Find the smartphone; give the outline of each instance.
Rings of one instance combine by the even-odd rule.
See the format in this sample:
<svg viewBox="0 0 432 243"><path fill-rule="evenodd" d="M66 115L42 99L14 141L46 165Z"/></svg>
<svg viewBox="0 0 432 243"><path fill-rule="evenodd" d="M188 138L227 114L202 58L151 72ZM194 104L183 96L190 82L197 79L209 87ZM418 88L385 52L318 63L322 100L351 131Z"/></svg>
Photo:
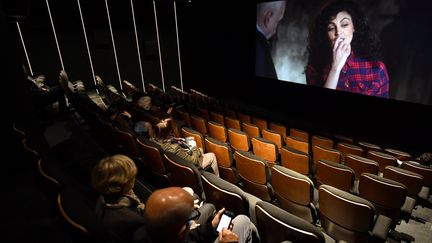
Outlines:
<svg viewBox="0 0 432 243"><path fill-rule="evenodd" d="M229 211L225 210L223 214L222 215L216 230L218 232L222 231L223 228L229 229L229 227L233 218L233 213Z"/></svg>

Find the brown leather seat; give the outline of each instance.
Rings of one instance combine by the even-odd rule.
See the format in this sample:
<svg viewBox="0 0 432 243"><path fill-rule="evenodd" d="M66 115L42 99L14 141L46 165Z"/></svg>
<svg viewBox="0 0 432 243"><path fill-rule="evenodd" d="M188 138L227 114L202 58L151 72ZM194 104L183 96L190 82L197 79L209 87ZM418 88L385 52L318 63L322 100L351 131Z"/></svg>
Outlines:
<svg viewBox="0 0 432 243"><path fill-rule="evenodd" d="M282 136L282 137L284 141L287 135L287 129L285 125L273 122L270 122L269 127L270 130L280 133Z"/></svg>
<svg viewBox="0 0 432 243"><path fill-rule="evenodd" d="M173 113L176 118L183 121L186 126L190 127L192 126L190 114L186 111L182 111L182 110L175 109Z"/></svg>
<svg viewBox="0 0 432 243"><path fill-rule="evenodd" d="M191 115L190 117L192 126L193 129L199 132L204 135L208 134L207 121L203 118L195 115Z"/></svg>
<svg viewBox="0 0 432 243"><path fill-rule="evenodd" d="M319 145L315 145L313 148L313 161L315 162L321 160L325 160L330 161L336 163L341 163L341 158L342 156L340 151L336 149L326 148Z"/></svg>
<svg viewBox="0 0 432 243"><path fill-rule="evenodd" d="M244 191L235 185L223 179L218 177L212 173L205 171L201 171L201 177L203 184L204 191L206 196L206 201L212 203L217 209L224 208L234 213L234 215L244 214L245 215L249 215L249 203L248 198Z"/></svg>
<svg viewBox="0 0 432 243"><path fill-rule="evenodd" d="M264 129L260 132L262 133L262 138L266 139L267 140L271 141L277 145L278 149L281 149L283 145L283 140L284 142L282 135L279 133L268 129Z"/></svg>
<svg viewBox="0 0 432 243"><path fill-rule="evenodd" d="M201 199L205 199L201 177L200 173L197 167L190 163L191 162L186 161L175 155L170 153L164 153L164 159L166 163L166 167L169 173L169 178L172 184L176 186L183 187L189 187L193 189L195 193L199 195Z"/></svg>
<svg viewBox="0 0 432 243"><path fill-rule="evenodd" d="M287 168L297 172L304 175L308 175L311 173L312 167L311 161L309 155L303 152L290 148L282 147L281 152L281 165Z"/></svg>
<svg viewBox="0 0 432 243"><path fill-rule="evenodd" d="M365 199L328 185L322 185L319 189L319 212L321 224L326 233L337 241L354 242L372 242L372 235L384 243L391 224L391 219L381 215L375 219L375 210L374 205ZM374 220L376 225L378 227L374 227Z"/></svg>
<svg viewBox="0 0 432 243"><path fill-rule="evenodd" d="M251 115L241 112L237 112L237 116L238 120L242 123L252 123L252 119Z"/></svg>
<svg viewBox="0 0 432 243"><path fill-rule="evenodd" d="M379 146L375 144L369 143L370 142L359 141L357 144L358 146L362 148L364 152L363 155L364 156L366 157L368 153L369 150L378 151L382 151L382 148Z"/></svg>
<svg viewBox="0 0 432 243"><path fill-rule="evenodd" d="M206 150L206 149L204 141L204 135L200 133L200 132L188 127L182 127L181 131L182 133L183 138L189 137L193 137L196 143L197 147L202 149L205 154Z"/></svg>
<svg viewBox="0 0 432 243"><path fill-rule="evenodd" d="M315 135L313 135L311 139L311 146L314 147L315 145L319 145L319 146L327 148L334 148L334 142L331 138Z"/></svg>
<svg viewBox="0 0 432 243"><path fill-rule="evenodd" d="M377 175L368 173L365 173L360 176L359 183L359 196L373 203L375 207L378 214L382 214L392 219L392 230L399 223L401 216L401 209L405 202L407 194L407 188L403 184L393 180L381 177Z"/></svg>
<svg viewBox="0 0 432 243"><path fill-rule="evenodd" d="M408 153L403 151L398 150L389 148L387 148L383 151L394 156L399 160L403 161L407 161L411 159L412 156Z"/></svg>
<svg viewBox="0 0 432 243"><path fill-rule="evenodd" d="M285 140L286 147L292 148L298 150L307 154L309 154L309 143L305 140L295 137L291 136L287 136Z"/></svg>
<svg viewBox="0 0 432 243"><path fill-rule="evenodd" d="M239 181L239 179L236 167L234 166L233 153L231 147L227 143L223 143L217 140L210 137L205 137L205 144L208 152L213 152L217 158L219 170L220 177L236 185Z"/></svg>
<svg viewBox="0 0 432 243"><path fill-rule="evenodd" d="M235 118L230 118L232 117L225 116L225 124L228 129L231 128L238 130L241 130L241 124L239 120Z"/></svg>
<svg viewBox="0 0 432 243"><path fill-rule="evenodd" d="M235 149L236 150L244 151L248 151L251 149L251 145L250 140L248 136L245 132L235 129L229 128L228 131L228 136L231 147Z"/></svg>
<svg viewBox="0 0 432 243"><path fill-rule="evenodd" d="M226 117L237 119L237 112L234 110L229 108L225 108L224 111L225 118Z"/></svg>
<svg viewBox="0 0 432 243"><path fill-rule="evenodd" d="M151 174L154 179L155 183L161 184L165 186L171 185L171 181L169 180L168 171L166 170L165 163L163 159L163 151L161 147L157 144L153 142L146 138L137 138L137 146L139 150L144 163L146 167L150 169Z"/></svg>
<svg viewBox="0 0 432 243"><path fill-rule="evenodd" d="M375 161L356 155L348 154L345 159L345 165L346 165L354 170L356 179L359 179L362 173L369 173L377 175L378 173L379 164Z"/></svg>
<svg viewBox="0 0 432 243"><path fill-rule="evenodd" d="M313 243L318 242L326 242L323 232L319 228L300 218L292 214L287 212L272 204L264 201L259 201L255 207L257 226L262 243L289 242Z"/></svg>
<svg viewBox="0 0 432 243"><path fill-rule="evenodd" d="M117 139L120 145L121 145L121 149L123 153L135 159L140 159L140 154L137 148L135 135L133 134L129 131L125 131L115 126L114 127L114 131L116 134Z"/></svg>
<svg viewBox="0 0 432 243"><path fill-rule="evenodd" d="M350 144L354 144L354 139L350 137L338 134L334 135L333 136L334 140L336 143L336 144L341 142Z"/></svg>
<svg viewBox="0 0 432 243"><path fill-rule="evenodd" d="M298 129L294 128L291 128L290 131L290 136L293 137L298 138L304 141L309 142L309 133L303 130Z"/></svg>
<svg viewBox="0 0 432 243"><path fill-rule="evenodd" d="M367 155L367 159L368 158L377 162L378 162L379 166L379 172L383 173L385 169L386 166L396 166L397 164L397 159L393 156L389 154L377 151L369 150Z"/></svg>
<svg viewBox="0 0 432 243"><path fill-rule="evenodd" d="M260 130L267 129L268 127L268 123L266 119L261 118L257 117L253 117L252 122L254 124L259 127Z"/></svg>
<svg viewBox="0 0 432 243"><path fill-rule="evenodd" d="M234 155L235 160L237 169L245 190L263 200L268 201L272 201L274 198L274 193L270 181L271 175L270 168L267 162L261 159L249 152L240 151L236 151Z"/></svg>
<svg viewBox="0 0 432 243"><path fill-rule="evenodd" d="M354 184L355 174L353 170L349 167L345 165L323 160L316 161L316 178L318 186L323 185L329 185L337 188L341 190L348 191L352 188Z"/></svg>
<svg viewBox="0 0 432 243"><path fill-rule="evenodd" d="M219 123L211 121L209 121L208 124L209 136L218 140L222 142L226 142L228 141L228 137L227 128L223 125Z"/></svg>
<svg viewBox="0 0 432 243"><path fill-rule="evenodd" d="M210 121L216 122L222 125L225 125L225 120L224 115L216 112L210 112Z"/></svg>
<svg viewBox="0 0 432 243"><path fill-rule="evenodd" d="M274 190L279 207L311 223L315 223L318 218L317 212L315 206L313 205L314 197L314 184L308 177L279 165L274 165L271 170L272 172L272 178L271 182Z"/></svg>
<svg viewBox="0 0 432 243"><path fill-rule="evenodd" d="M407 170L417 173L423 176L424 177L424 181L423 186L419 194L418 193L419 204L423 206L430 207L431 203L429 200L430 191L432 188L432 168L413 162L406 161L408 162L402 162L401 168Z"/></svg>
<svg viewBox="0 0 432 243"><path fill-rule="evenodd" d="M349 154L351 154L361 156L363 155L363 150L361 147L351 144L341 142L337 144L337 150L339 150L340 151L342 156L341 159L342 163L346 162L345 161L345 157Z"/></svg>
<svg viewBox="0 0 432 243"><path fill-rule="evenodd" d="M242 122L242 131L243 131L247 134L249 138L260 137L260 131L259 127L254 124Z"/></svg>
<svg viewBox="0 0 432 243"><path fill-rule="evenodd" d="M253 151L254 154L262 159L266 160L269 164L271 166L277 164L279 154L278 150L277 145L270 141L259 137L255 137L251 139Z"/></svg>
<svg viewBox="0 0 432 243"><path fill-rule="evenodd" d="M211 120L210 119L210 114L208 110L204 108L198 107L197 110L199 117L201 117L207 121Z"/></svg>

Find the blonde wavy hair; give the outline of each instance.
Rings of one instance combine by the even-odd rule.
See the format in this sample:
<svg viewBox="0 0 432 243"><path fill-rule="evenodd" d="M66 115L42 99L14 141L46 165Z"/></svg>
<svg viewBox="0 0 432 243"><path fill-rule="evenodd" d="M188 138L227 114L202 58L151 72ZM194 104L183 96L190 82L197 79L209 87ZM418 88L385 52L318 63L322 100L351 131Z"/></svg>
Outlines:
<svg viewBox="0 0 432 243"><path fill-rule="evenodd" d="M137 172L137 168L133 160L128 157L124 155L119 154L104 158L95 166L92 172L92 177L91 181L94 188L100 193L107 196L119 196L128 194L131 189L133 188Z"/></svg>

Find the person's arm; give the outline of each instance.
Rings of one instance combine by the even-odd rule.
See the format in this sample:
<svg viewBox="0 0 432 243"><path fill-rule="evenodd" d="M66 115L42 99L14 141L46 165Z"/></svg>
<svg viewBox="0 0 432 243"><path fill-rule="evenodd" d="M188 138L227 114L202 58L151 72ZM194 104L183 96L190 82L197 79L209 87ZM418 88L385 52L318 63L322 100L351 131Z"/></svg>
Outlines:
<svg viewBox="0 0 432 243"><path fill-rule="evenodd" d="M336 40L334 45L333 48L333 59L332 63L331 68L326 81L324 85L325 88L334 89L336 89L339 79L340 73L347 60L347 59L351 52L351 45L344 42L344 40L339 36Z"/></svg>
<svg viewBox="0 0 432 243"><path fill-rule="evenodd" d="M380 62L379 74L380 80L380 87L376 95L377 96L387 98L389 98L389 77L387 72L386 67L384 63Z"/></svg>

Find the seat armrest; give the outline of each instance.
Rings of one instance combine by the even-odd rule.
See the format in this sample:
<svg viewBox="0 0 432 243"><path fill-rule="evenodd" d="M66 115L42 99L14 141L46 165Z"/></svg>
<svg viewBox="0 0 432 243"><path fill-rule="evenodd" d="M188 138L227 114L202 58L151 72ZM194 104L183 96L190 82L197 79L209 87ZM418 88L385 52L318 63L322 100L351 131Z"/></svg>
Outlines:
<svg viewBox="0 0 432 243"><path fill-rule="evenodd" d="M387 237L387 235L390 230L392 222L392 219L383 215L378 215L375 221L374 227L372 231L372 236L374 240L374 242L385 242Z"/></svg>

